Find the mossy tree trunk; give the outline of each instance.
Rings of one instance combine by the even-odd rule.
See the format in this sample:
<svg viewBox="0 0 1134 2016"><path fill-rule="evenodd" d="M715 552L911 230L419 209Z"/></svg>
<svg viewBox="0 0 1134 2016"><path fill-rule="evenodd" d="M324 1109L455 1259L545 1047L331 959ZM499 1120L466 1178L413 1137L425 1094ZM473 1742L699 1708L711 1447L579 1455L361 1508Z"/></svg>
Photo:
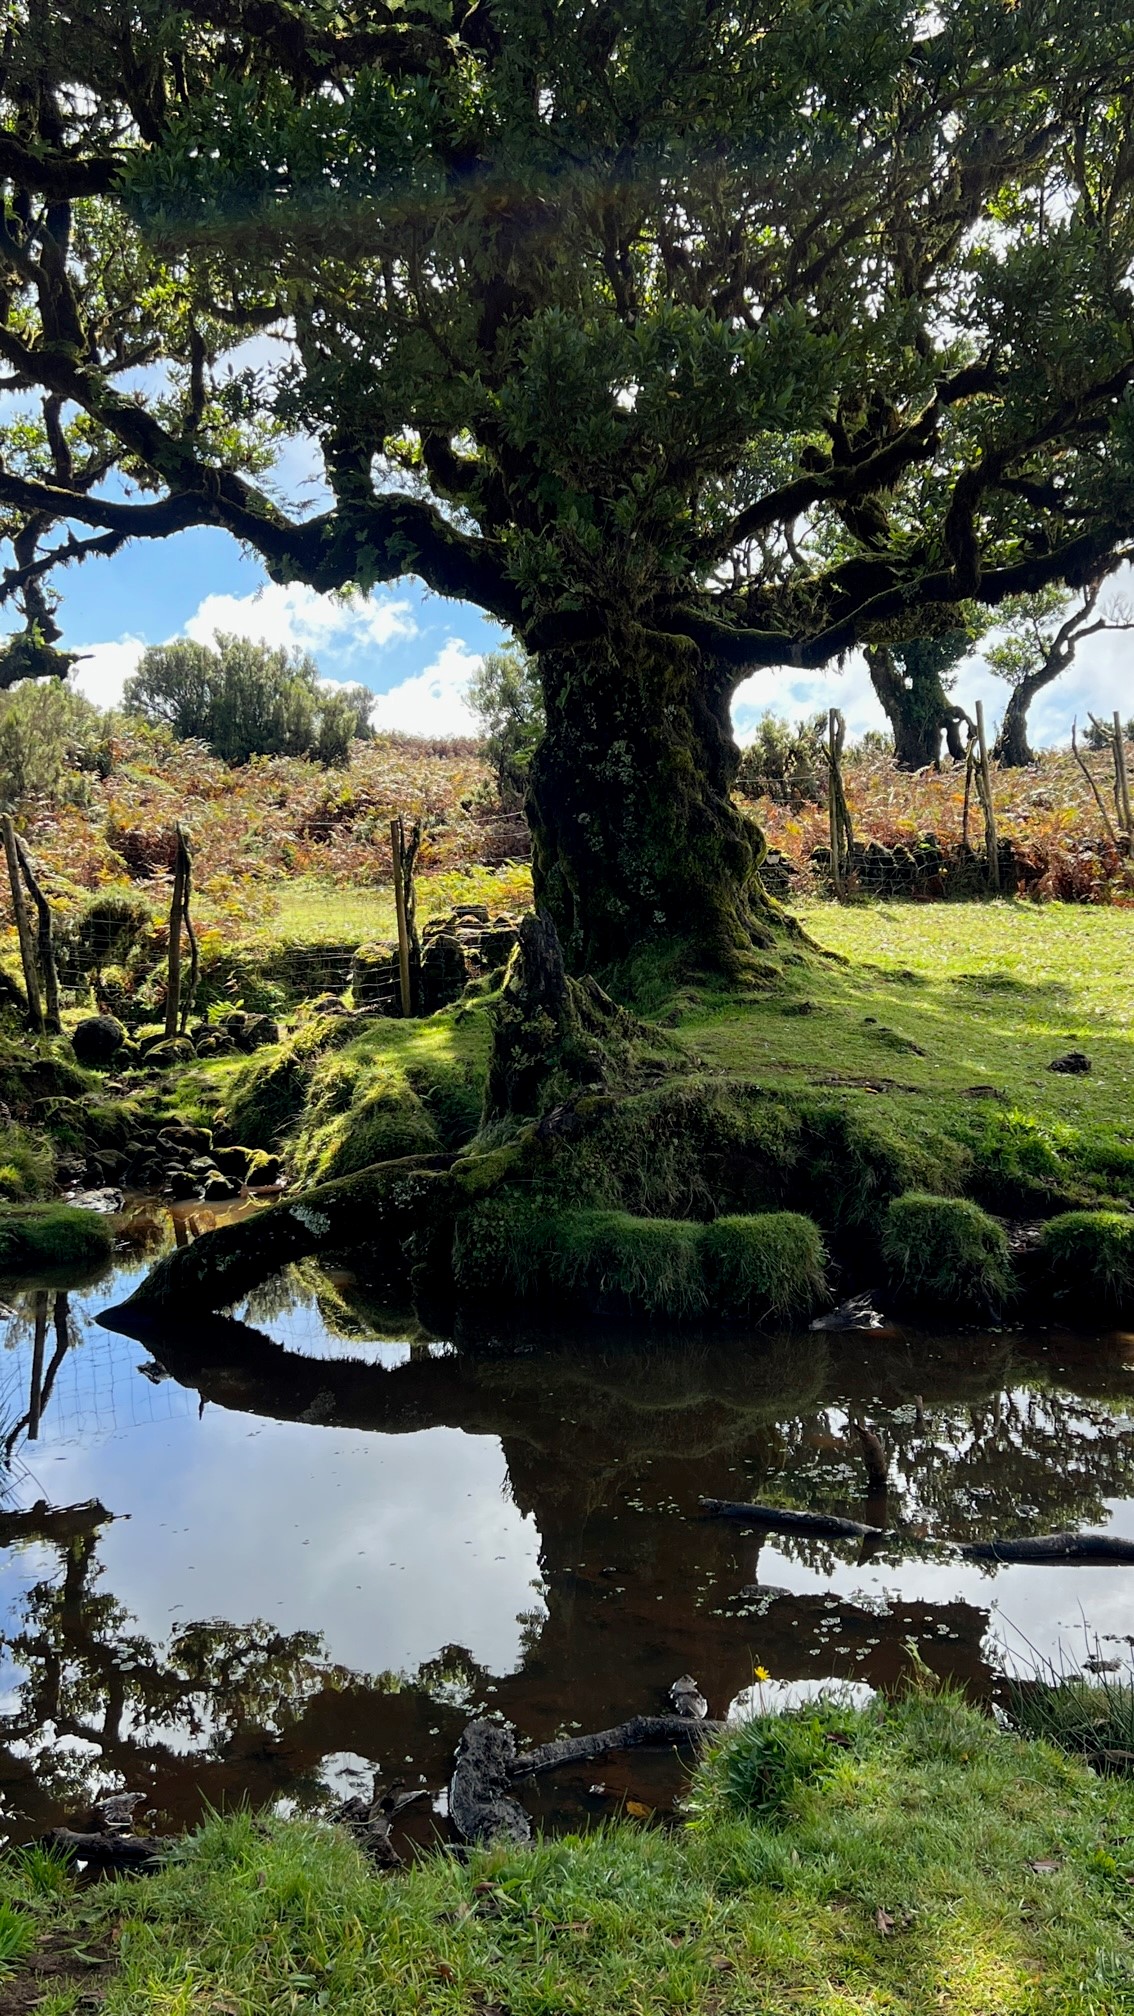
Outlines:
<svg viewBox="0 0 1134 2016"><path fill-rule="evenodd" d="M901 649L900 659L889 645L870 646L864 651L872 685L892 727L896 762L899 768L913 771L940 763L943 736L950 756L962 761L966 752L961 730L965 714L950 698L943 682L938 640L916 640Z"/></svg>
<svg viewBox="0 0 1134 2016"><path fill-rule="evenodd" d="M546 730L532 762L528 793L536 903L555 922L569 972L603 971L664 940L686 949L690 964L743 971L744 954L771 946L783 919L760 885L758 869L766 849L760 830L735 806L730 795L739 761L729 716L736 672L710 663L679 639L636 635L628 630L585 645L544 648L537 654L545 698Z"/></svg>

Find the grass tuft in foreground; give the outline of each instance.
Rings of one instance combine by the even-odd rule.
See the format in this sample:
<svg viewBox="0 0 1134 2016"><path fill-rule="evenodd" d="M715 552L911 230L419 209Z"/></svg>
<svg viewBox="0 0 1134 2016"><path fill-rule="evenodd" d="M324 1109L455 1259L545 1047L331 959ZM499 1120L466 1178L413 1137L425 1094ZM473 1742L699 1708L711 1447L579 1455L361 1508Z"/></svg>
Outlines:
<svg viewBox="0 0 1134 2016"><path fill-rule="evenodd" d="M71 1925L76 1943L113 1940L121 1971L100 1982L106 2016L173 2016L173 2012L319 2010L331 2016L552 2016L653 2016L678 2011L697 2016L977 2016L1120 2016L1134 2006L1134 1784L1096 1776L1054 1748L1007 1734L948 1692L855 1710L813 1709L788 1719L762 1718L729 1736L691 1781L688 1826L674 1830L625 1823L519 1850L431 1856L395 1877L377 1878L344 1836L306 1821L262 1822L247 1814L208 1823L165 1871L149 1881L103 1886L80 1900L36 1900L37 1919L57 1942Z"/></svg>

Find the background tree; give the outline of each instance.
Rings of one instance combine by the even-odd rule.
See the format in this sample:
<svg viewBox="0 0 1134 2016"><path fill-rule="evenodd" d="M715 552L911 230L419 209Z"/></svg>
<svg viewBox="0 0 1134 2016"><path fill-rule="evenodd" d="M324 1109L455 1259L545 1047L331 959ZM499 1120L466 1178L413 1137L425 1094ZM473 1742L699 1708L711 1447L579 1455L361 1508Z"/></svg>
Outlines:
<svg viewBox="0 0 1134 2016"><path fill-rule="evenodd" d="M514 804L521 800L527 784L532 758L544 729L543 697L536 663L520 646L513 645L485 655L467 690L468 703L478 723L484 741L486 757L493 769L502 801Z"/></svg>
<svg viewBox="0 0 1134 2016"><path fill-rule="evenodd" d="M1001 613L1002 634L983 653L990 668L1012 688L993 750L994 757L1006 767L1022 767L1036 760L1028 742L1028 712L1037 695L1069 668L1083 639L1104 630L1134 629L1134 610L1118 599L1101 615L1095 615L1104 577L1100 576L1069 597L1054 585L1039 593L1008 603Z"/></svg>
<svg viewBox="0 0 1134 2016"><path fill-rule="evenodd" d="M943 734L950 757L962 761L966 747L961 725L967 720L964 710L950 699L957 666L968 655L984 624L974 613L969 623L940 633L895 644L881 643L866 646L865 657L874 691L891 724L897 767L911 771L940 763Z"/></svg>
<svg viewBox="0 0 1134 2016"><path fill-rule="evenodd" d="M124 689L124 710L155 725L168 728L178 739L200 738L224 761L237 765L256 755L309 756L330 766L348 763L352 739L369 739L373 693L362 684L332 688L321 681L316 662L305 653L218 632L212 647L184 640L149 648Z"/></svg>
<svg viewBox="0 0 1134 2016"><path fill-rule="evenodd" d="M105 717L81 695L61 683L43 684L29 680L0 695L0 807L13 809L28 798L80 797L84 772L100 771L105 775L109 767L109 751L105 736Z"/></svg>
<svg viewBox="0 0 1134 2016"><path fill-rule="evenodd" d="M538 663L548 725L529 771L535 888L575 967L611 964L661 934L734 969L776 930L758 879L762 837L732 802L731 694L759 666L822 666L855 645L929 637L956 627L956 608L1088 580L1134 529L1134 37L1125 0L943 0L931 11L894 0L729 0L414 0L352 16L311 0L54 0L11 0L0 67L1 382L35 404L26 440L5 428L0 502L13 555L0 589L31 612L53 565L194 525L220 526L261 557L272 578L332 589L413 575L505 622ZM259 475L278 429L303 430L320 448L331 502L315 515L287 512ZM264 330L281 336L273 365L225 357Z"/></svg>

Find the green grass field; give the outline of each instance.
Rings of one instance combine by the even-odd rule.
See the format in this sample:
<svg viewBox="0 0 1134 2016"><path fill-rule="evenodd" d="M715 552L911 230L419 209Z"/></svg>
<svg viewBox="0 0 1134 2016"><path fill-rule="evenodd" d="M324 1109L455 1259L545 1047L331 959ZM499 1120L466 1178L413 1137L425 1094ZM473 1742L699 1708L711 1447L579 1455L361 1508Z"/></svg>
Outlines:
<svg viewBox="0 0 1134 2016"><path fill-rule="evenodd" d="M1134 1784L1099 1778L1045 1744L1018 1741L952 1696L915 1695L856 1714L828 1709L793 1721L768 1717L736 1733L693 1779L685 1826L623 1821L591 1835L543 1842L531 1850L429 1855L400 1874L377 1876L342 1834L305 1821L263 1824L249 1815L209 1823L159 1876L74 1892L39 1860L10 1862L3 1879L8 1915L51 1948L59 1972L38 2016L72 2016L97 1998L109 2016L264 2016L270 2011L353 2016L717 2016L1067 2016L1123 2016L1134 2008Z"/></svg>
<svg viewBox="0 0 1134 2016"><path fill-rule="evenodd" d="M1014 901L977 904L805 905L798 914L814 942L840 957L827 963L811 959L788 965L784 983L755 996L697 993L681 1002L680 1037L711 1070L738 1074L782 1089L831 1088L905 1132L940 1124L964 1141L999 1134L1009 1151L1041 1177L1066 1163L1101 1176L1103 1188L1134 1197L1134 910L1035 904ZM1066 1075L1048 1067L1072 1049L1090 1058L1089 1075Z"/></svg>

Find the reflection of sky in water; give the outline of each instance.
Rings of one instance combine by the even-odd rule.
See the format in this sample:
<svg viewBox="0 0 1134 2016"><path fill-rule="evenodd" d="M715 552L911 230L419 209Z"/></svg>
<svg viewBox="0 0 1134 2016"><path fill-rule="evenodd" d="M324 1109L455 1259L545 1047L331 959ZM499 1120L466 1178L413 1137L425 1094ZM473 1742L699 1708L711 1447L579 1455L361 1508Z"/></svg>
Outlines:
<svg viewBox="0 0 1134 2016"><path fill-rule="evenodd" d="M993 1663L1030 1668L1033 1650L1051 1657L1062 1650L1077 1664L1097 1637L1134 1635L1134 1567L1045 1567L1000 1563L992 1573L986 1566L955 1560L862 1563L838 1560L830 1573L811 1569L767 1539L759 1552L759 1584L789 1589L795 1595L834 1594L849 1603L879 1611L878 1636L902 1636L903 1606L916 1602L936 1606L962 1601L991 1612L987 1653ZM1113 1532L1134 1537L1134 1500L1111 1504ZM1116 1652L1128 1655L1125 1643Z"/></svg>
<svg viewBox="0 0 1134 2016"><path fill-rule="evenodd" d="M144 1347L94 1325L94 1314L126 1294L139 1269L70 1298L79 1342L61 1363L38 1443L19 1444L9 1502L66 1505L95 1497L120 1517L99 1532L90 1595L110 1593L156 1645L199 1618L322 1634L327 1657L358 1674L413 1673L446 1647L459 1646L501 1683L500 1700L540 1738L578 1714L595 1725L663 1702L676 1672L699 1668L715 1712L739 1697L755 1653L805 1693L814 1674L860 1677L878 1640L894 1648L914 1629L924 1652L956 1645L961 1669L975 1676L985 1613L991 1613L985 1651L998 1664L996 1645L1082 1659L1090 1633L1134 1633L1134 1569L983 1567L946 1556L856 1561L857 1545L757 1540L696 1517L697 1494L777 1498L864 1515L862 1461L848 1428L855 1346L842 1343L809 1384L804 1372L828 1345L797 1344L764 1382L765 1347L644 1347L625 1365L596 1338L597 1374L584 1339L565 1357L544 1349L491 1362L482 1379L463 1358L432 1369L398 1434L267 1418L210 1404L172 1378L146 1379ZM1083 1519L1134 1537L1134 1434L1129 1413L1027 1384L1019 1366L981 1386L965 1341L924 1412L908 1395L912 1364L874 1412L893 1453L890 1515L933 1533L1034 1530ZM311 1293L268 1288L246 1317L292 1352L378 1364L390 1371L392 1416L403 1379L416 1379L408 1340L343 1339L325 1321ZM371 1696L357 1718L346 1716L323 1760L324 1781L352 1787L371 1739L383 1751L390 1697ZM398 1754L421 1759L423 1730L448 1758L464 1683L460 1675L431 1683L416 1726L402 1700ZM0 1355L0 1418L11 1425L25 1409L31 1344L26 1296ZM59 1548L0 1549L0 1601L10 1615L39 1577L59 1587ZM745 1582L807 1600L762 1617ZM541 1566L548 1577L552 1615L533 1649L530 1613L543 1617ZM1 1657L0 1710L11 1705L18 1672ZM863 1389L878 1392L886 1375L867 1359ZM173 1750L190 1739L167 1724L160 1740ZM506 1467L505 1442L513 1461L520 1514ZM260 1404L280 1396L267 1372ZM434 1419L485 1423L476 1433Z"/></svg>
<svg viewBox="0 0 1134 2016"><path fill-rule="evenodd" d="M260 1616L282 1631L311 1630L324 1634L329 1657L358 1671L413 1670L448 1644L460 1644L492 1672L509 1673L521 1656L520 1614L538 1605L539 1533L513 1504L499 1438L441 1426L392 1437L261 1419L208 1406L199 1418L196 1397L168 1379L155 1386L136 1370L147 1354L136 1342L90 1326L89 1317L112 1299L106 1287L71 1300L85 1340L63 1361L37 1444L22 1444L17 1469L20 1505L42 1496L58 1506L95 1498L123 1517L102 1530L98 1550L102 1580L151 1638L164 1639L173 1624L214 1617L243 1622ZM0 1553L0 1593L7 1609L30 1582L59 1568L55 1551L38 1546ZM320 1329L315 1311L300 1307L297 1322L277 1318L272 1329L298 1350ZM343 1346L332 1348L395 1365L409 1354L404 1345ZM27 1370L26 1336L17 1361Z"/></svg>

